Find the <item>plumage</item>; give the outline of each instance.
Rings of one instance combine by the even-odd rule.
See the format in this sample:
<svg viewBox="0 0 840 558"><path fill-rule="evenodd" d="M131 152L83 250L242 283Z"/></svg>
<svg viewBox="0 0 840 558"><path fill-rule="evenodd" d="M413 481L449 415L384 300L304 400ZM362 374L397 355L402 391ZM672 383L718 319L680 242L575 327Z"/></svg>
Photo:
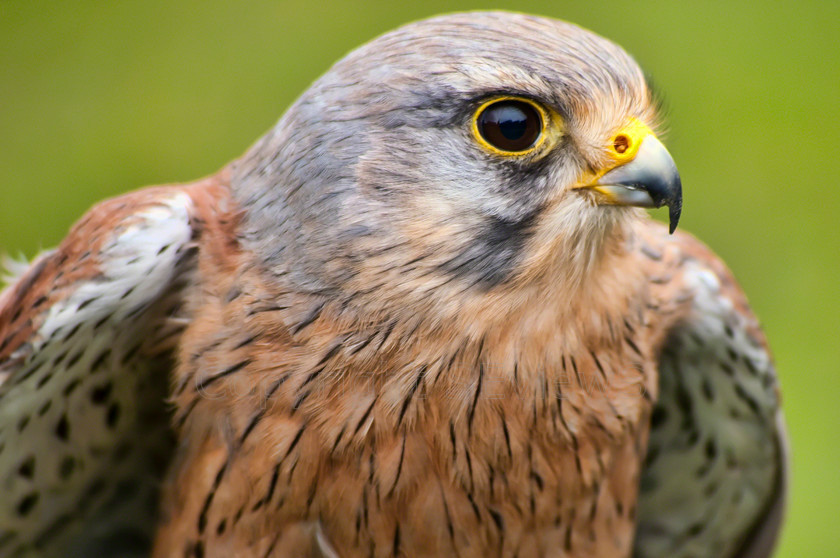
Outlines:
<svg viewBox="0 0 840 558"><path fill-rule="evenodd" d="M629 55L606 40L564 22L503 12L449 15L404 26L354 51L313 84L264 138L218 174L196 183L140 190L95 206L56 250L41 256L0 295L0 482L10 497L0 500L0 556L81 554L179 556L769 556L779 526L784 492L784 451L776 381L766 343L741 292L716 256L684 232L672 235L634 206L670 205L673 228L682 204L674 162L652 133L656 114L642 73ZM532 146L508 152L490 145L470 126L484 106L511 98L520 105L498 105L508 111L534 104L542 135Z"/></svg>

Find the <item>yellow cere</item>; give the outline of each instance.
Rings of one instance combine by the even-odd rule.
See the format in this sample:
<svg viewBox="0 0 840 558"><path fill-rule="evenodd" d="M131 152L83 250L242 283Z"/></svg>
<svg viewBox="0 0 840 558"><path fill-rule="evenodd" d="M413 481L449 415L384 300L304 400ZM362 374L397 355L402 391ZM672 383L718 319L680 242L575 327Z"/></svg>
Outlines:
<svg viewBox="0 0 840 558"><path fill-rule="evenodd" d="M509 157L534 156L540 157L548 153L563 135L562 117L554 110L526 97L501 95L493 97L482 103L475 111L472 117L471 128L475 139L480 146L495 155ZM486 107L502 101L513 101L525 103L533 107L540 116L541 124L540 134L536 140L529 148L519 151L509 151L498 148L492 145L482 136L478 126L479 119Z"/></svg>

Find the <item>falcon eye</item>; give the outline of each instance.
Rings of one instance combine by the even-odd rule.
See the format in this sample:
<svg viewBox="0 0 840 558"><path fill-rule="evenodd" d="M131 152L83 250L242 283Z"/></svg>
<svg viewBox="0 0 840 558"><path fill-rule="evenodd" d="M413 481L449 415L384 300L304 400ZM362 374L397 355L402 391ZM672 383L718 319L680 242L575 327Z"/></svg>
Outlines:
<svg viewBox="0 0 840 558"><path fill-rule="evenodd" d="M544 110L532 101L522 98L501 98L484 103L477 111L473 123L474 131L480 143L494 151L504 155L519 155L524 154L532 150L542 137L546 124L544 114Z"/></svg>

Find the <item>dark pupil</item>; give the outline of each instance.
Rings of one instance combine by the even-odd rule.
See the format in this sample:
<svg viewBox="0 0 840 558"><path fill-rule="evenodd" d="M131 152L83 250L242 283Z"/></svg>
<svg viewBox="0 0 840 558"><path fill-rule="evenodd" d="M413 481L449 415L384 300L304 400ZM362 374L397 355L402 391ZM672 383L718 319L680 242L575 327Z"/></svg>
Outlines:
<svg viewBox="0 0 840 558"><path fill-rule="evenodd" d="M487 107L480 115L478 121L478 128L483 138L491 145L501 150L508 151L522 151L532 146L539 136L541 125L539 114L530 104L519 101L501 101Z"/></svg>

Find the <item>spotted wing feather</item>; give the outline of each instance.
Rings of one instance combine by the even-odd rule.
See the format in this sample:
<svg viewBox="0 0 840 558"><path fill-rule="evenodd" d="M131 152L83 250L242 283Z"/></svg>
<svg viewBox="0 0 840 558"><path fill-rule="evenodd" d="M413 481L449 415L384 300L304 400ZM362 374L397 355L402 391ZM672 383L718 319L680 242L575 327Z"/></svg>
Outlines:
<svg viewBox="0 0 840 558"><path fill-rule="evenodd" d="M767 558L772 552L783 514L785 491L785 445L776 374L764 337L739 288L728 271L712 252L686 234L667 241L680 252L678 279L689 294L691 307L687 317L671 330L660 357L659 399L653 413L649 447L641 482L638 528L634 555L638 558L687 557Z"/></svg>
<svg viewBox="0 0 840 558"><path fill-rule="evenodd" d="M201 233L202 211L217 185L206 182L189 186L146 189L98 204L73 228L58 249L42 255L0 295L0 494L0 556L126 556L147 553L157 505L157 490L173 444L165 401L172 364L171 350L184 324L183 302L196 266L196 237Z"/></svg>

